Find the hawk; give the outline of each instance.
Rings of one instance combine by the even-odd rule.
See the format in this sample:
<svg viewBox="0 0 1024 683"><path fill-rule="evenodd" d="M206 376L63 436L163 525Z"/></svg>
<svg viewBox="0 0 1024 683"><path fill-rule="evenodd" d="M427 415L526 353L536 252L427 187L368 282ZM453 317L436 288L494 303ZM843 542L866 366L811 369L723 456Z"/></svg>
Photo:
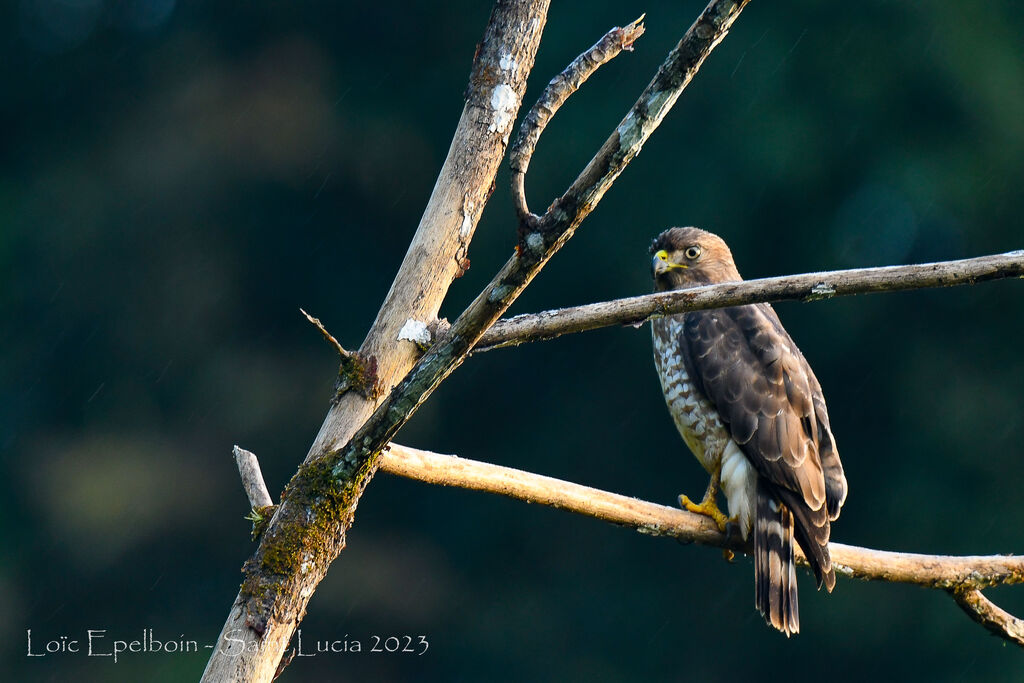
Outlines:
<svg viewBox="0 0 1024 683"><path fill-rule="evenodd" d="M745 540L754 535L755 604L768 623L788 636L799 631L797 585L793 549L794 536L809 561L818 585L831 591L836 583L828 548L831 521L836 520L847 495L847 482L838 454L820 384L809 365L770 305L763 303L712 310L688 312L654 320L652 327L654 359L668 408L687 446L711 476L701 504L680 496L682 507L712 517L721 530L738 532ZM717 235L692 227L667 229L651 245L653 277L656 291L678 290L701 285L742 281L727 245ZM715 500L719 487L726 494L730 518L720 511Z"/></svg>

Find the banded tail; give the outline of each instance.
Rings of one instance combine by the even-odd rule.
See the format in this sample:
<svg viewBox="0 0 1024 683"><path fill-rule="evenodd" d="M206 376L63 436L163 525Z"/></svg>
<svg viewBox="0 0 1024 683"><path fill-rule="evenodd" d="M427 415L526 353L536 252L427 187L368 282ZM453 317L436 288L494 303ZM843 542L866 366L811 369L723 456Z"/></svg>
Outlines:
<svg viewBox="0 0 1024 683"><path fill-rule="evenodd" d="M763 480L758 480L756 514L754 526L755 598L757 608L768 623L788 636L799 631L798 589L793 551L794 521L790 509L777 501Z"/></svg>
<svg viewBox="0 0 1024 683"><path fill-rule="evenodd" d="M775 489L763 479L759 479L757 487L756 518L754 522L756 606L768 623L788 636L799 631L797 585L793 547L794 538L798 542L809 562L819 589L824 585L829 593L833 590L836 580L828 548L830 529L828 505L823 505L817 510L809 509L795 494L785 489Z"/></svg>

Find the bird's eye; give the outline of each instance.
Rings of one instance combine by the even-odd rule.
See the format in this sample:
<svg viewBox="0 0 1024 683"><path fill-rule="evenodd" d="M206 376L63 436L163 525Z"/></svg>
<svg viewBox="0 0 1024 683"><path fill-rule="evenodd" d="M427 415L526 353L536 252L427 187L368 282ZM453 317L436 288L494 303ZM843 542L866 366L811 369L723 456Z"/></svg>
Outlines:
<svg viewBox="0 0 1024 683"><path fill-rule="evenodd" d="M687 248L684 253L687 259L691 260L695 260L700 256L701 252L701 248L695 245Z"/></svg>

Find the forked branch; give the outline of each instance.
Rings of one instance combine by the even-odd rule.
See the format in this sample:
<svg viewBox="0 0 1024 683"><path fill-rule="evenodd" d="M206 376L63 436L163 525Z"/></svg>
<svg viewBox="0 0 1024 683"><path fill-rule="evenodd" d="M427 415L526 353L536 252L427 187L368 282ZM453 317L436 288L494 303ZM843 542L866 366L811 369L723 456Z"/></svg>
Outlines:
<svg viewBox="0 0 1024 683"><path fill-rule="evenodd" d="M513 199L523 234L535 228L539 218L530 212L526 201L524 179L541 134L554 115L566 100L600 67L625 50L632 50L633 43L645 32L642 16L625 27L614 27L593 46L574 60L567 68L549 82L541 96L525 117L518 136L509 153Z"/></svg>
<svg viewBox="0 0 1024 683"><path fill-rule="evenodd" d="M993 634L1024 647L1024 620L1015 617L993 603L976 588L950 589L950 593L959 606L975 621L987 629Z"/></svg>
<svg viewBox="0 0 1024 683"><path fill-rule="evenodd" d="M750 548L728 540L706 516L515 469L408 447L391 443L382 455L380 469L396 475L433 484L483 491L573 512L630 528L647 535L672 537L680 540L747 553ZM1024 582L1024 556L941 556L882 551L831 542L829 549L838 576L856 579L911 584L946 590L969 617L997 636L1024 647L1024 621L1001 609L981 593L983 588ZM269 495L254 497L252 490L266 492L256 455L235 446L243 486L254 508L260 503L270 504ZM799 564L806 567L807 563L798 546L795 550Z"/></svg>

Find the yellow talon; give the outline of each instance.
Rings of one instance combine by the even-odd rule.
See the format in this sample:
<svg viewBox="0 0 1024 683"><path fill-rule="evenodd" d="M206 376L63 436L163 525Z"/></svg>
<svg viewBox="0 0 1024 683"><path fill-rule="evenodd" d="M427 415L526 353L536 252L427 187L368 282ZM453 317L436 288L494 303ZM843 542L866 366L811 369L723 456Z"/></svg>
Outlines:
<svg viewBox="0 0 1024 683"><path fill-rule="evenodd" d="M715 500L715 491L710 489L700 504L694 503L686 495L680 495L679 500L680 506L688 511L707 516L713 520L720 531L724 534L729 519L719 508Z"/></svg>

